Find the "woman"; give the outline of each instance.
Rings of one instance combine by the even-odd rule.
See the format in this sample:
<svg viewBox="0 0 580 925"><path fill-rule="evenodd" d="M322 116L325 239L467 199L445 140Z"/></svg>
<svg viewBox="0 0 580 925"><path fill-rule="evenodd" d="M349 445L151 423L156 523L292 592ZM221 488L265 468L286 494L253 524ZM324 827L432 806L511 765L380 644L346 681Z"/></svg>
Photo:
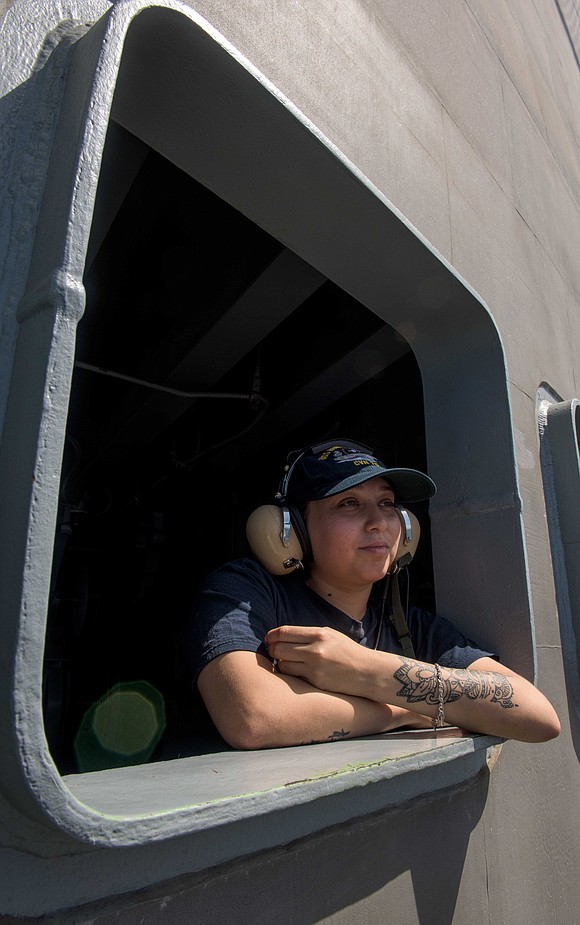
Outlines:
<svg viewBox="0 0 580 925"><path fill-rule="evenodd" d="M394 568L401 540L401 519L397 505L426 499L436 491L431 479L415 470L388 468L367 448L349 441L336 440L293 454L277 496L279 504L288 507L295 528L306 546L305 570L279 577L250 558L231 563L209 576L200 592L191 623L188 645L193 675L215 726L230 745L237 748L262 748L325 741L389 731L404 726L421 729L450 723L472 731L533 742L545 741L558 735L561 726L551 705L535 687L470 641L443 619L411 607L407 621L417 657L407 656L384 610L385 595L372 593Z"/></svg>

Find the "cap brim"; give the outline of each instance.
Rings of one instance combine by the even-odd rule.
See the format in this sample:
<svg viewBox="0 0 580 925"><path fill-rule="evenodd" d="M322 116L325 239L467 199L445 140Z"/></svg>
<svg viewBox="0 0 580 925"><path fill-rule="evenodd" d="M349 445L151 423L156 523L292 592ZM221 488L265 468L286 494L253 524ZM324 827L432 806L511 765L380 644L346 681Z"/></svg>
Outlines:
<svg viewBox="0 0 580 925"><path fill-rule="evenodd" d="M435 494L436 486L430 477L417 470L405 468L394 468L390 469L379 467L369 468L352 475L335 485L322 497L331 497L342 492L346 491L355 486L374 478L384 477L391 485L395 493L395 501L402 503L412 503L427 500Z"/></svg>

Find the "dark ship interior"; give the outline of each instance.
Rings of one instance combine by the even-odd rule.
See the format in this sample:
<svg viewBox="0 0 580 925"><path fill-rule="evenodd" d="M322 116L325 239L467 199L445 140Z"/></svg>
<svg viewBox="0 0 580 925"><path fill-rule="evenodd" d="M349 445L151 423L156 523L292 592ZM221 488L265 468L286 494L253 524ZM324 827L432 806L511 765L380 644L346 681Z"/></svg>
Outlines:
<svg viewBox="0 0 580 925"><path fill-rule="evenodd" d="M45 724L51 752L62 774L199 753L204 748L199 707L181 662L179 634L200 579L225 560L248 554L244 523L255 506L272 500L289 450L338 435L368 444L390 464L427 468L421 376L412 350L396 331L281 243L183 171L112 124L95 208L85 279L87 306L79 327L60 490L45 657ZM129 712L115 717L123 740L140 721L136 704L148 700L142 685L155 692L156 732L137 744L114 748L107 736L95 745L93 727L104 722L103 703L108 693L124 691ZM424 537L410 577L412 601L428 608L435 606L426 509L416 506Z"/></svg>

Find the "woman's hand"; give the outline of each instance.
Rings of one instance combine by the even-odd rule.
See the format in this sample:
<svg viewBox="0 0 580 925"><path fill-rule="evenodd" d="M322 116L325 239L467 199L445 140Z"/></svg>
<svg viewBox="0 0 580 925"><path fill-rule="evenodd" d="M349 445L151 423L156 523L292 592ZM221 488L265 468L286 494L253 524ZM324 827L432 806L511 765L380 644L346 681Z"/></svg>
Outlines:
<svg viewBox="0 0 580 925"><path fill-rule="evenodd" d="M276 661L279 671L283 674L302 678L321 690L358 696L367 696L368 680L372 651L352 640L344 634L329 627L281 626L270 630L264 638L269 657Z"/></svg>

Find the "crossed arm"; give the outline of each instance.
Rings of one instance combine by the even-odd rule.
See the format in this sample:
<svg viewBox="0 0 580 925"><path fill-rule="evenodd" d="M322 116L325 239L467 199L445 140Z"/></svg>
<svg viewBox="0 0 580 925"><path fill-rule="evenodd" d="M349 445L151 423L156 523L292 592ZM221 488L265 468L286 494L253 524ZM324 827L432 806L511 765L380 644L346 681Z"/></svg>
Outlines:
<svg viewBox="0 0 580 925"><path fill-rule="evenodd" d="M332 628L282 626L269 631L265 640L269 657L277 662L276 668L264 655L238 650L217 657L202 670L197 683L214 723L227 742L236 748L266 748L381 733L405 726L428 729L439 708L439 686L435 666L395 654L367 649ZM525 679L490 658L481 658L465 669L440 668L446 722L472 731L532 742L545 741L559 735L559 720L547 699Z"/></svg>

